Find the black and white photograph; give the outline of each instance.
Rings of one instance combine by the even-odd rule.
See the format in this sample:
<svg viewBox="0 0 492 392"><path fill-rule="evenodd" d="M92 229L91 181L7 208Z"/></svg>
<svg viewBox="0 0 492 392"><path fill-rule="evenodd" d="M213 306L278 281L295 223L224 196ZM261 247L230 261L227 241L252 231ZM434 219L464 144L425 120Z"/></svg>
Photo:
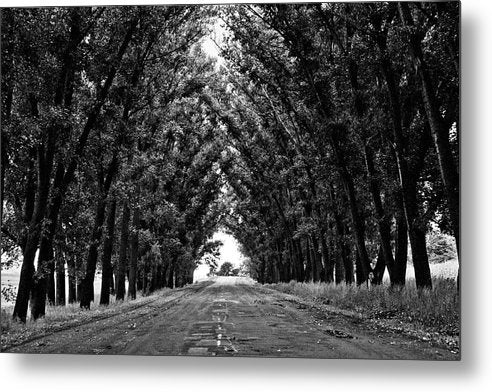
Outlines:
<svg viewBox="0 0 492 392"><path fill-rule="evenodd" d="M352 2L34 6L1 7L1 354L77 354L111 356L233 357L383 360L461 361L461 296L469 287L461 283L460 196L460 147L467 134L461 134L461 93L460 2Z"/></svg>

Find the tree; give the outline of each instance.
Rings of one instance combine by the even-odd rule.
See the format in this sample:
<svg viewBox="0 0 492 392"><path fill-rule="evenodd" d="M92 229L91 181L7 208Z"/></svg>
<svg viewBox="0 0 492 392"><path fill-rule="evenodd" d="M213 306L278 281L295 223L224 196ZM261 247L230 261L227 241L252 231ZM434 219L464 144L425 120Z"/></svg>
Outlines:
<svg viewBox="0 0 492 392"><path fill-rule="evenodd" d="M227 261L222 263L217 274L219 276L229 276L231 275L234 268L233 264Z"/></svg>

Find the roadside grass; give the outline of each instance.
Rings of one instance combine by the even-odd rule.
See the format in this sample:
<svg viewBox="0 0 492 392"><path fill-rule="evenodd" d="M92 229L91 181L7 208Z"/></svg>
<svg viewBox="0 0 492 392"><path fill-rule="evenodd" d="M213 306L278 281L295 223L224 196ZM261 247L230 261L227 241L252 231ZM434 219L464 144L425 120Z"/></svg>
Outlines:
<svg viewBox="0 0 492 392"><path fill-rule="evenodd" d="M394 319L422 327L427 330L451 336L458 336L460 329L460 301L455 279L451 279L438 277L433 279L433 289L417 290L414 279L408 279L404 288L393 288L388 283L372 287L342 284L337 285L325 283L300 283L296 282L272 284L266 286L284 293L291 294L316 303L333 306L338 308L352 310L367 318L378 319Z"/></svg>
<svg viewBox="0 0 492 392"><path fill-rule="evenodd" d="M1 345L2 349L9 345L18 341L22 341L28 339L33 336L42 335L57 330L85 323L94 319L102 318L127 311L150 302L162 295L171 291L171 289L165 288L144 297L141 292L137 292L137 298L133 300L116 301L112 295L110 305L99 305L99 296L95 294L95 301L91 303L91 310L81 309L79 303L69 304L65 306L60 306L46 305L46 316L35 321L28 316L25 324L12 319L13 310L14 308L13 304L5 306L2 304L0 319L1 329Z"/></svg>

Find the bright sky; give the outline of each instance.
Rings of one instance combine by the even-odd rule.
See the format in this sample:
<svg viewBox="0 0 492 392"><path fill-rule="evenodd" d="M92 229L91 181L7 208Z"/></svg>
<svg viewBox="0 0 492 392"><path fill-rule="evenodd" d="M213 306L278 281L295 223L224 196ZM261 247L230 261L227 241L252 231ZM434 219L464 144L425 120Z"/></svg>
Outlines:
<svg viewBox="0 0 492 392"><path fill-rule="evenodd" d="M227 261L231 263L236 267L239 267L244 260L245 259L244 255L240 252L239 245L237 241L233 236L226 233L222 231L219 231L213 234L212 240L214 241L218 240L222 241L223 245L220 249L219 268L222 263ZM209 270L209 266L205 264L200 264L194 273L194 281L205 278Z"/></svg>
<svg viewBox="0 0 492 392"><path fill-rule="evenodd" d="M202 43L202 48L205 53L209 56L213 58L218 58L219 56L219 50L213 41L210 37L205 37Z"/></svg>
<svg viewBox="0 0 492 392"><path fill-rule="evenodd" d="M216 65L217 68L224 64L224 60L220 53L220 51L216 44L221 45L223 41L223 39L225 32L224 28L221 27L218 20L217 20L214 25L212 30L203 40L201 44L203 51L210 57L216 59L217 62Z"/></svg>

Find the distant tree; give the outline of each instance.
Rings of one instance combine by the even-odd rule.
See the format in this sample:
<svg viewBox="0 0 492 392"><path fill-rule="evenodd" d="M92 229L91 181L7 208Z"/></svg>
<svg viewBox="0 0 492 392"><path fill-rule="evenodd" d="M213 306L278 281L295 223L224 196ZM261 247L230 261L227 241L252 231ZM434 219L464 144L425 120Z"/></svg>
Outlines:
<svg viewBox="0 0 492 392"><path fill-rule="evenodd" d="M212 276L216 275L217 268L216 265L212 264L209 264L209 273L208 271L207 276Z"/></svg>
<svg viewBox="0 0 492 392"><path fill-rule="evenodd" d="M233 271L233 267L232 263L228 262L224 262L220 267L219 271L218 271L217 275L222 276L227 276L231 275L232 271Z"/></svg>
<svg viewBox="0 0 492 392"><path fill-rule="evenodd" d="M201 263L209 266L209 271L207 276L211 276L215 275L217 270L220 254L220 249L223 244L221 241L208 241L202 248L199 253L204 255L201 258Z"/></svg>
<svg viewBox="0 0 492 392"><path fill-rule="evenodd" d="M457 259L458 255L457 255L455 242L452 236L438 232L433 232L428 235L427 240L427 249L429 256L429 262L433 264L438 263L442 263L453 259Z"/></svg>

